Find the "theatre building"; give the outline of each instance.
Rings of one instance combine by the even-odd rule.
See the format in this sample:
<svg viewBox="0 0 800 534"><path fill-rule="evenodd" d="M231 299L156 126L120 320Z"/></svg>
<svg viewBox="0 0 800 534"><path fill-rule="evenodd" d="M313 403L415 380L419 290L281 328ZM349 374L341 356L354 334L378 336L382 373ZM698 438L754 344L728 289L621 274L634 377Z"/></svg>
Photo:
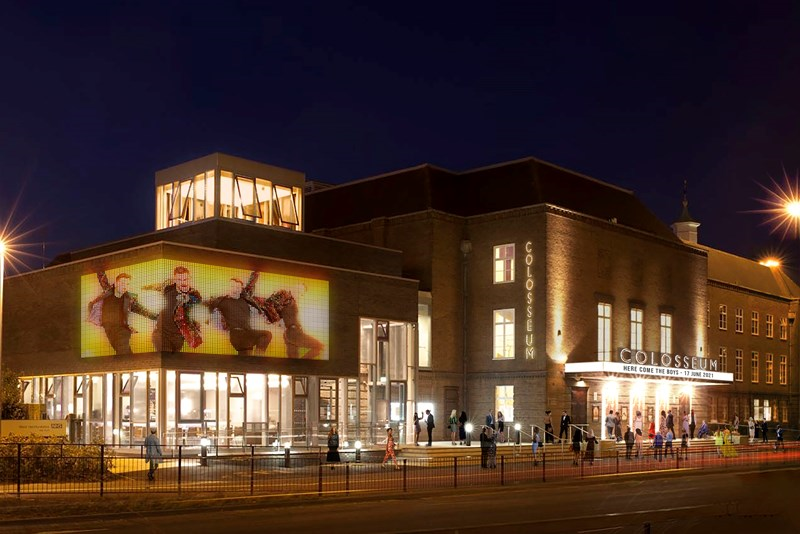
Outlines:
<svg viewBox="0 0 800 534"><path fill-rule="evenodd" d="M2 363L22 375L24 403L40 407L48 419L69 419L72 440L140 445L150 429L157 429L164 444L195 443L206 435L224 445L317 445L332 425L337 425L343 440L378 441L386 424L394 425L403 439L416 405L415 369L417 340L418 282L403 275L402 253L387 248L304 233L304 174L215 153L156 173L156 231L59 256L46 268L6 279Z"/></svg>
<svg viewBox="0 0 800 534"><path fill-rule="evenodd" d="M630 191L532 158L461 172L425 165L325 188L321 187L306 196L305 230L318 235L402 251L402 275L419 281L417 409L431 408L443 422L453 409L481 425L487 413L503 412L507 425L519 422L525 431L544 422L545 410L551 410L556 431L562 410L570 413L572 422L592 428L605 438L604 417L610 410L620 413L623 430L638 410L658 427L662 411L675 413L677 425L684 412L694 411L697 422L730 420L733 412L789 421L789 384L796 383L796 363L791 370L790 330L797 303L797 286L777 271L696 244L697 224L687 213L670 229ZM717 327L724 305L730 312L726 328ZM436 439L451 439L443 423Z"/></svg>

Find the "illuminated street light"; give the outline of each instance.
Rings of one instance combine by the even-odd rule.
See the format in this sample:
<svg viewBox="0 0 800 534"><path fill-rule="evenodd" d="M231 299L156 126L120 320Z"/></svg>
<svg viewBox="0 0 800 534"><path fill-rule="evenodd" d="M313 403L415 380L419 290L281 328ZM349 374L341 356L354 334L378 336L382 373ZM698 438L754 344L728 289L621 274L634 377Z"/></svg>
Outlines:
<svg viewBox="0 0 800 534"><path fill-rule="evenodd" d="M6 246L5 241L0 235L0 436L2 436L3 395L5 388L3 387L2 366L3 316L3 297L4 275L5 266Z"/></svg>
<svg viewBox="0 0 800 534"><path fill-rule="evenodd" d="M474 428L472 423L471 422L467 422L464 426L466 437L466 446L471 446L471 434Z"/></svg>

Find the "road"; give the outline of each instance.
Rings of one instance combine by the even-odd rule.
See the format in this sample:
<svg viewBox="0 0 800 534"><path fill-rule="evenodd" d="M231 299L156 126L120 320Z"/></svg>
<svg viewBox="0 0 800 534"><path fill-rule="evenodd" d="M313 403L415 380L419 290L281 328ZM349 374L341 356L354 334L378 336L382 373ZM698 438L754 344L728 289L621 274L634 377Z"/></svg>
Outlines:
<svg viewBox="0 0 800 534"><path fill-rule="evenodd" d="M581 481L530 484L522 486L485 488L424 494L342 499L298 500L290 503L275 503L265 499L263 506L236 509L153 514L148 513L122 514L113 517L60 519L49 522L0 526L0 532L51 534L89 532L138 533L173 533L189 527L192 534L219 533L308 532L313 531L361 533L484 533L488 531L552 533L642 533L649 522L651 534L710 531L754 531L793 532L800 531L794 487L800 468L784 468L763 472L684 474L677 476L619 476L595 477Z"/></svg>

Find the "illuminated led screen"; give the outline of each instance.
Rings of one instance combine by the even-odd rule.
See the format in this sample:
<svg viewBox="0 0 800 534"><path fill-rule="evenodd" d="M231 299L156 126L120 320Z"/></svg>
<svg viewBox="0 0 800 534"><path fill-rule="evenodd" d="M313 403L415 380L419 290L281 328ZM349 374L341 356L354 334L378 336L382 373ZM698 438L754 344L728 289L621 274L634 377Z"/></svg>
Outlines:
<svg viewBox="0 0 800 534"><path fill-rule="evenodd" d="M81 276L81 355L85 357L160 351L327 360L329 352L329 286L328 281L163 259L159 259Z"/></svg>

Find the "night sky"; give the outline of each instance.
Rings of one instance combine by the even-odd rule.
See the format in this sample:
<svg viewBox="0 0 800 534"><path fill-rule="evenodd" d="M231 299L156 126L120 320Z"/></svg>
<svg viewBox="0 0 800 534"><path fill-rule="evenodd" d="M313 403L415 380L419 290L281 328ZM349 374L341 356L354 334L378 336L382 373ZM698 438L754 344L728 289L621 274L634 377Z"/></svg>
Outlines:
<svg viewBox="0 0 800 534"><path fill-rule="evenodd" d="M768 7L744 2L629 5L558 8L540 2L379 3L289 2L270 8L271 2L6 2L0 15L0 218L5 218L18 198L14 219L30 233L24 238L41 257L27 260L36 269L59 253L154 230L154 172L215 150L305 172L308 178L337 184L428 162L457 171L532 156L632 190L668 225L679 216L684 179L688 181L690 212L701 224L699 242L753 259L768 251L782 251L796 267L800 261L800 238L771 234L764 216L745 212L761 208L771 177L783 183L784 170L794 179L800 165L800 7Z"/></svg>

